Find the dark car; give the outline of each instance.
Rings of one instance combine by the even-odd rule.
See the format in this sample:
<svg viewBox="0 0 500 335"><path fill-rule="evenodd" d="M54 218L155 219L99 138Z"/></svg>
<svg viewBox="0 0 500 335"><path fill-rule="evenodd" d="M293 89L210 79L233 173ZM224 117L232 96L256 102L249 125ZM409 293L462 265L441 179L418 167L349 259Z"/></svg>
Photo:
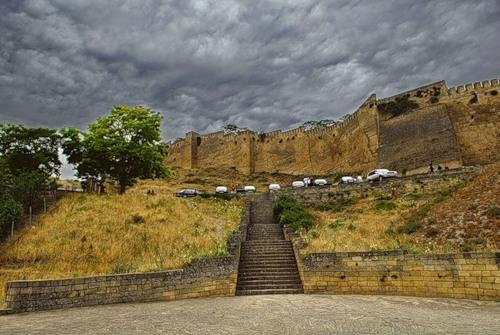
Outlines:
<svg viewBox="0 0 500 335"><path fill-rule="evenodd" d="M198 195L198 191L194 189L182 189L181 191L174 193L175 196L180 197L193 197Z"/></svg>

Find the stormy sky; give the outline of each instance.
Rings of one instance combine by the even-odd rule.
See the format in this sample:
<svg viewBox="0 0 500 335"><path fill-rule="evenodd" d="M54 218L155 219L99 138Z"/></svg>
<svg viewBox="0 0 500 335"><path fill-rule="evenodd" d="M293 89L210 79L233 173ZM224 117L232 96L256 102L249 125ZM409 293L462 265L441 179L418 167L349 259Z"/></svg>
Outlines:
<svg viewBox="0 0 500 335"><path fill-rule="evenodd" d="M500 0L469 1L449 0L432 1L398 0L335 1L291 0L244 1L222 0L204 1L124 0L0 0L0 122L57 128L70 125L85 129L88 123L109 112L113 104L144 105L164 114L163 137L171 140L189 131L212 132L229 123L257 130L268 130L294 127L308 120L329 118L335 119L352 112L372 92L382 97L444 78L450 86L498 77L500 72Z"/></svg>

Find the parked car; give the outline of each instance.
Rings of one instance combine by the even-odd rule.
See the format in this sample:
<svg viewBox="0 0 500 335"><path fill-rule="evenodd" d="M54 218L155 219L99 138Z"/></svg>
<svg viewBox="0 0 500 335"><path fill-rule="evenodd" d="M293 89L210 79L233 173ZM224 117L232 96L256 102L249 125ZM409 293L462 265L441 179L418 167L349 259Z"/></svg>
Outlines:
<svg viewBox="0 0 500 335"><path fill-rule="evenodd" d="M180 191L175 193L174 195L178 197L193 197L198 195L199 193L197 190L193 189L183 189Z"/></svg>
<svg viewBox="0 0 500 335"><path fill-rule="evenodd" d="M392 178L397 176L397 172L386 169L376 169L370 172L369 172L367 176L367 180L370 181L381 180L385 178Z"/></svg>
<svg viewBox="0 0 500 335"><path fill-rule="evenodd" d="M256 190L255 186L248 185L250 186L244 186L244 191L247 193L255 193L256 191Z"/></svg>
<svg viewBox="0 0 500 335"><path fill-rule="evenodd" d="M281 188L279 184L270 184L268 188L269 188L270 191L276 191L281 189L279 188Z"/></svg>
<svg viewBox="0 0 500 335"><path fill-rule="evenodd" d="M302 181L295 181L293 182L292 183L292 188L300 188L305 187L305 183Z"/></svg>
<svg viewBox="0 0 500 335"><path fill-rule="evenodd" d="M320 186L324 186L328 184L326 179L315 179L314 182L315 185Z"/></svg>
<svg viewBox="0 0 500 335"><path fill-rule="evenodd" d="M223 186L217 186L215 192L218 193L227 193L228 191L227 187Z"/></svg>
<svg viewBox="0 0 500 335"><path fill-rule="evenodd" d="M341 178L340 182L344 184L354 183L355 181L355 179L353 177L349 176L345 176L341 177Z"/></svg>

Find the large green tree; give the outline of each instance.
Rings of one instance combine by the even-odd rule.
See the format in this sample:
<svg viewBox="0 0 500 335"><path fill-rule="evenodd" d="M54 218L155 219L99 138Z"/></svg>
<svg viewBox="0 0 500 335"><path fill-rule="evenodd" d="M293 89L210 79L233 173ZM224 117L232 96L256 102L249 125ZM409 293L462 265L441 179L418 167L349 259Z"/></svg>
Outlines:
<svg viewBox="0 0 500 335"><path fill-rule="evenodd" d="M56 130L44 128L30 128L20 125L0 125L0 165L1 173L4 177L9 176L9 182L12 186L9 189L9 194L13 197L27 205L31 205L40 192L45 191L51 184L52 177L58 177L61 165L58 154L60 137Z"/></svg>
<svg viewBox="0 0 500 335"><path fill-rule="evenodd" d="M74 128L63 129L61 133L63 138L62 142L63 152L68 158L68 162L76 166L79 178L92 178L102 181L108 178L118 181L121 193L125 192L126 188L133 185L138 178L157 178L166 176L168 172L163 162L164 158L163 146L161 142L161 115L141 106L135 107L123 105L113 106L111 113L107 116L99 118L96 122L90 124L87 132L81 132Z"/></svg>

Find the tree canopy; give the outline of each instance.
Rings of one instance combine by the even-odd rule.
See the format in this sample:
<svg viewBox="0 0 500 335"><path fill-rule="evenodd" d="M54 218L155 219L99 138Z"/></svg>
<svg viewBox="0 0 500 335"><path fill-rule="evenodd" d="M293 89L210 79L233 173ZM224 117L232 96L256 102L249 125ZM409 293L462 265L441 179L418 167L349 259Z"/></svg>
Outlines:
<svg viewBox="0 0 500 335"><path fill-rule="evenodd" d="M122 105L115 105L109 115L100 118L90 125L87 132L82 132L74 128L69 128L61 130L63 152L68 158L68 162L76 166L79 178L94 178L103 182L106 178L112 178L119 183L121 193L125 192L126 188L133 185L138 178L156 178L168 176L168 172L163 162L164 157L163 146L161 142L161 115L141 106L133 107Z"/></svg>
<svg viewBox="0 0 500 335"><path fill-rule="evenodd" d="M4 188L9 191L10 195L24 204L31 205L34 199L43 191L52 186L53 182L50 178L59 176L61 164L58 153L60 137L56 130L44 128L30 128L20 125L0 125L0 166L4 180L8 176L10 188Z"/></svg>

